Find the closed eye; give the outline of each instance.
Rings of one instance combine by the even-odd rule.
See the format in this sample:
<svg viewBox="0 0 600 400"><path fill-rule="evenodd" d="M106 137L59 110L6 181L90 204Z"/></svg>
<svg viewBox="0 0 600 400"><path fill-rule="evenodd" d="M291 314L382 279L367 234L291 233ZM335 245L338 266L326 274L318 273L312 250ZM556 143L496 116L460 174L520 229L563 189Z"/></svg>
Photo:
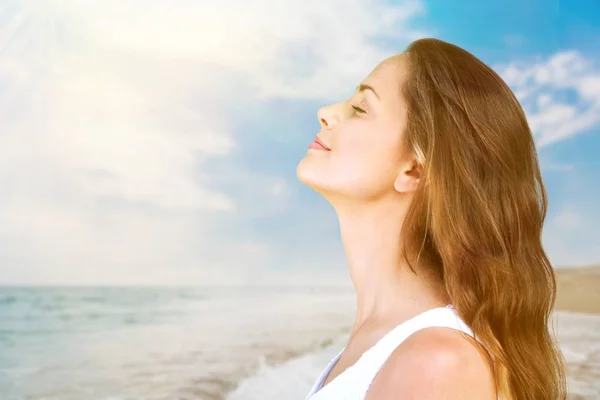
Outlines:
<svg viewBox="0 0 600 400"><path fill-rule="evenodd" d="M362 113L366 113L366 111L358 107L352 105L351 107L357 112Z"/></svg>

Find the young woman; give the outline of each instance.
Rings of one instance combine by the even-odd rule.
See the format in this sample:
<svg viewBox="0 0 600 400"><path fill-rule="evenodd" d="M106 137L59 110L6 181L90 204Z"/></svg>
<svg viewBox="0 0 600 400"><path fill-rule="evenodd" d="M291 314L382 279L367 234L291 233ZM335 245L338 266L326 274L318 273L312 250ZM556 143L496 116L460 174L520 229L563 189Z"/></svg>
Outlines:
<svg viewBox="0 0 600 400"><path fill-rule="evenodd" d="M320 374L306 399L427 400L553 400L566 398L565 360L549 328L556 295L555 276L540 239L548 202L531 132L521 106L507 85L494 71L470 53L454 45L436 39L421 39L412 43L405 52L384 60L364 79L350 99L319 109L318 116L322 129L297 167L298 179L325 197L336 211L350 273L357 296L357 315L348 343Z"/></svg>

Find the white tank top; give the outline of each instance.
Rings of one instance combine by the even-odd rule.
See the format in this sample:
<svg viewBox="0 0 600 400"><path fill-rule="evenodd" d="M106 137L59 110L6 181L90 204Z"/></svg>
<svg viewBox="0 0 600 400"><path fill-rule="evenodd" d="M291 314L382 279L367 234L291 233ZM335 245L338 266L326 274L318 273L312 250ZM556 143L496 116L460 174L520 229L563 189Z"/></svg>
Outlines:
<svg viewBox="0 0 600 400"><path fill-rule="evenodd" d="M320 375L307 396L305 400L364 400L367 392L376 375L385 362L397 347L412 334L423 328L432 327L446 327L462 331L473 337L481 343L474 335L472 331L462 320L451 305L443 307L433 308L419 314L395 327L365 352L361 356L357 361L323 387L323 383L333 367L343 353L345 346L329 363Z"/></svg>

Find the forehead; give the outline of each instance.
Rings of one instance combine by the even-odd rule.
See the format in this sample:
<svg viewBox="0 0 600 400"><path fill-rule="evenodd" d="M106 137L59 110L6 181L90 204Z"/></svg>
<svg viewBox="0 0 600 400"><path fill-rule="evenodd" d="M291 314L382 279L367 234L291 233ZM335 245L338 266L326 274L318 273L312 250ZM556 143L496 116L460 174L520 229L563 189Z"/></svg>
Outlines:
<svg viewBox="0 0 600 400"><path fill-rule="evenodd" d="M383 103L397 104L400 100L400 86L406 74L405 58L403 54L399 54L388 58L379 63L361 83L368 84L374 88Z"/></svg>

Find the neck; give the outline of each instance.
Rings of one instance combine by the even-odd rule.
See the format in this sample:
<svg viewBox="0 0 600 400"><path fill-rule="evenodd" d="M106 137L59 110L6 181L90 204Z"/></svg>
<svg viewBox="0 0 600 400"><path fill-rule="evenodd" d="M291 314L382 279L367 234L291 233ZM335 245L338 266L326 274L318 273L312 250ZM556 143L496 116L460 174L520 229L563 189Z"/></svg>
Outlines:
<svg viewBox="0 0 600 400"><path fill-rule="evenodd" d="M401 322L422 311L447 304L444 295L443 283L433 279L426 265L412 263L417 275L412 272L402 256L402 244L400 233L406 210L398 205L398 201L387 204L383 202L373 204L348 207L336 207L340 225L341 236L352 281L357 294L357 315L353 332L365 325L378 326Z"/></svg>

